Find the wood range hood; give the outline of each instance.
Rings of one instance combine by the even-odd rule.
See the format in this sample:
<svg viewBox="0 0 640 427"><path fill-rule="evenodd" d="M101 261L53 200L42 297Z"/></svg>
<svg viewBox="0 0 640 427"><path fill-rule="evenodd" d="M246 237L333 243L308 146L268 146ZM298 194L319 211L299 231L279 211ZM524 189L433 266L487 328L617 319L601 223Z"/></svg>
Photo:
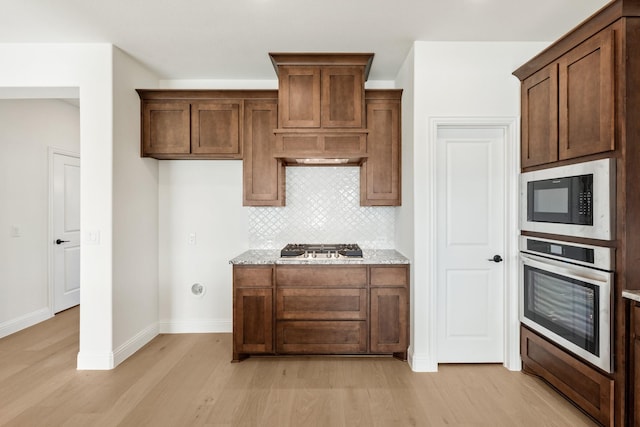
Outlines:
<svg viewBox="0 0 640 427"><path fill-rule="evenodd" d="M368 77L374 54L370 53L270 53L269 55L278 76L279 87L278 96L278 128L273 130L276 138L273 156L288 166L361 166L367 159L367 134L364 83Z"/></svg>

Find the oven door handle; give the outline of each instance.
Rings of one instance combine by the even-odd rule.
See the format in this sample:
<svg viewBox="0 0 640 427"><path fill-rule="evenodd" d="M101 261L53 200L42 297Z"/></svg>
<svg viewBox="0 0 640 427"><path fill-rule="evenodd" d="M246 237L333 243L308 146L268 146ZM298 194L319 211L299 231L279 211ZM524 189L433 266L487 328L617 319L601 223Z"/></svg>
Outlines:
<svg viewBox="0 0 640 427"><path fill-rule="evenodd" d="M613 281L613 273L573 264L526 253L522 251L520 254L522 263L558 274L579 280L607 286L610 287Z"/></svg>

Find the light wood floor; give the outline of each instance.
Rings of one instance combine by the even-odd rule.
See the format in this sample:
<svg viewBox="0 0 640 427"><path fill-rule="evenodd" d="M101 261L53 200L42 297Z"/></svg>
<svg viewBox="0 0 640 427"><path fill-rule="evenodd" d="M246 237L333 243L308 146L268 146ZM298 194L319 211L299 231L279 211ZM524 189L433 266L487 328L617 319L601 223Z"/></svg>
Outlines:
<svg viewBox="0 0 640 427"><path fill-rule="evenodd" d="M239 364L231 364L231 334L190 334L160 335L113 371L77 371L75 367L78 348L78 309L74 308L33 327L0 340L0 425L7 426L293 426L589 426L595 425L580 412L539 380L518 372L511 372L499 365L445 365L436 373L413 373L405 363L389 358L312 357L308 358L251 358Z"/></svg>

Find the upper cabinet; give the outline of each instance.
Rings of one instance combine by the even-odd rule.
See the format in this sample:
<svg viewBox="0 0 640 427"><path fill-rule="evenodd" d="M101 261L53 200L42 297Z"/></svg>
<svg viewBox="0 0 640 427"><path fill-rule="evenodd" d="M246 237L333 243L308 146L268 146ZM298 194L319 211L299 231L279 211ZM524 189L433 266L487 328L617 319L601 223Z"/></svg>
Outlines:
<svg viewBox="0 0 640 427"><path fill-rule="evenodd" d="M368 133L367 140L367 157L361 166L360 181L360 205L365 206L401 206L401 133L400 126L402 89L393 90L366 90L366 113Z"/></svg>
<svg viewBox="0 0 640 427"><path fill-rule="evenodd" d="M143 157L153 157L159 159L243 159L243 110L245 101L264 98L277 100L277 91L205 91L141 90L137 90L142 101L141 108L142 134L141 153Z"/></svg>
<svg viewBox="0 0 640 427"><path fill-rule="evenodd" d="M159 159L243 159L243 206L285 206L285 165L360 166L360 202L362 206L399 206L401 202L401 89L365 90L364 86L374 57L372 53L271 53L270 57L278 75L279 90L171 90L137 89L141 102L141 156Z"/></svg>
<svg viewBox="0 0 640 427"><path fill-rule="evenodd" d="M279 84L278 117L278 126L276 130L275 156L287 164L337 164L360 165L367 158L367 129L365 109L365 91L364 87L374 54L332 53L269 53L278 77Z"/></svg>
<svg viewBox="0 0 640 427"><path fill-rule="evenodd" d="M522 80L521 90L522 136L521 164L523 168L556 162L608 151L615 149L614 138L615 112L614 103L615 78L614 69L614 31L610 28L605 28L543 67L537 70L525 65L513 73Z"/></svg>
<svg viewBox="0 0 640 427"><path fill-rule="evenodd" d="M373 54L357 54L289 53L269 53L278 76L279 84L279 128L287 129L293 128L312 129L365 128L364 103L364 86L373 58Z"/></svg>

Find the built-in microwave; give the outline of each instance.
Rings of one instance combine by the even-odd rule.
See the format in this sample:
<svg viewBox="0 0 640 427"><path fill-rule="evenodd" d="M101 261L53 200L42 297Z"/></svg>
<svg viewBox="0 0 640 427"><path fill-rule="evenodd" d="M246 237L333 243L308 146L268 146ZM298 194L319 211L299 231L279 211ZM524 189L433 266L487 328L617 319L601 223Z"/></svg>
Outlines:
<svg viewBox="0 0 640 427"><path fill-rule="evenodd" d="M615 240L614 212L615 206L615 159L610 158L528 172L521 174L520 191L520 230L605 240Z"/></svg>

